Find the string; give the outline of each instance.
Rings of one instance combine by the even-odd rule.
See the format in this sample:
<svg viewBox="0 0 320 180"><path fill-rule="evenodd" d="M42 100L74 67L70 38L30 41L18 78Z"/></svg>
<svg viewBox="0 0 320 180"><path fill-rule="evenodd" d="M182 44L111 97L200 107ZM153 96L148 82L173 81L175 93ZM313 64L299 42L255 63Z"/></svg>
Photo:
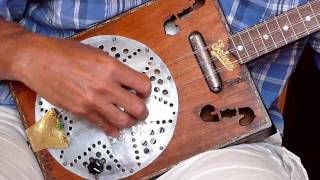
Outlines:
<svg viewBox="0 0 320 180"><path fill-rule="evenodd" d="M205 63L209 62L213 62L219 59L215 58L217 57L213 57L209 59L211 61L201 62L194 65L192 65L187 68L186 68L181 72L177 75L175 76L179 77L182 73L183 75L187 70L191 69L196 66L198 65L202 66ZM243 59L249 58L255 55L258 55L258 57L260 53L267 50L268 49L277 47L275 46L277 45L273 45L269 46L264 49L257 51L256 51L251 54L247 54L249 55L245 56L237 61L235 62L241 62L242 58ZM304 34L304 32L302 32L298 34L292 34L294 35L287 38L287 39L294 38L300 35ZM275 35L275 33L282 33L282 32L278 30L270 33L271 35ZM287 42L286 39L283 39L282 41L278 42L279 44L284 42L286 46ZM317 26L310 28L309 31L317 30ZM227 55L235 51L227 51L225 54ZM292 24L292 26L294 26L302 22L299 22L295 24ZM256 39L254 40L259 40L260 38ZM150 71L154 70L152 69L148 70ZM316 16L311 16L313 17L317 16L315 15ZM215 71L218 72L220 71ZM245 61L244 63L246 63ZM172 62L171 64L173 64ZM297 38L296 39L297 41Z"/></svg>
<svg viewBox="0 0 320 180"><path fill-rule="evenodd" d="M188 84L195 82L198 80L202 80L204 77L205 79L212 78L207 74L202 75L204 76L199 76L188 82L184 84L177 88L180 89L184 87L188 86ZM213 70L213 73L223 72L221 71L225 70L227 69L225 67L223 67ZM237 61L234 61L230 64L234 65L242 61L238 60L235 60ZM302 33L298 34L296 35L301 35ZM175 76L176 78L180 76ZM181 73L178 74L181 75ZM270 45L269 47L271 47ZM249 54L248 56L250 56Z"/></svg>
<svg viewBox="0 0 320 180"><path fill-rule="evenodd" d="M189 53L188 53L185 55L175 59L167 63L167 65L168 67L183 60L183 59L187 57L192 56L200 52L201 51L193 51ZM250 27L240 32L250 31L249 30L251 29L261 27L262 24L272 20L274 18L270 19L252 27ZM246 44L242 44L240 45L246 46L258 40L262 40L262 37L259 36L258 38L254 39L250 42ZM269 33L271 36L280 33L282 33L282 30L280 29L275 30L277 31L273 31ZM301 23L305 23L304 22L303 20L291 25L290 20L289 23L288 28L292 28L296 25ZM227 55L234 52L237 52L237 49L235 48L231 49L229 49L225 54ZM206 50L210 49L213 44L211 44L206 46L201 50ZM308 5L312 5L310 2L308 3L298 7L300 8L305 7ZM286 14L281 14L277 16L276 17L276 18L280 18L281 17L286 16ZM314 14L309 17L311 18L315 17L320 14ZM298 35L294 33L294 36L289 37L288 39L293 37L298 36ZM228 36L230 37L226 40L230 41L232 37L233 36ZM225 43L227 41L222 41L222 43ZM217 60L215 57L213 61ZM312 1L313 4L316 1ZM312 32L312 28L307 30L311 30ZM243 58L247 58L249 56L247 56ZM233 35L239 35L237 34L239 33L235 34ZM260 52L262 51L258 51L256 52ZM294 32L293 29L292 31ZM285 39L284 41L286 41ZM281 42L283 42L282 40ZM266 49L268 49L267 47Z"/></svg>

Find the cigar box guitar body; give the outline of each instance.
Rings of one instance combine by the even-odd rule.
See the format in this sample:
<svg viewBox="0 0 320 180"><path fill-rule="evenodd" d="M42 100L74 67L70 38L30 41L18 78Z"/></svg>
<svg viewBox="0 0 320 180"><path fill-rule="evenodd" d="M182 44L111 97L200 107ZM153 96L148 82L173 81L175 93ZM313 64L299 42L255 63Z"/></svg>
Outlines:
<svg viewBox="0 0 320 180"><path fill-rule="evenodd" d="M83 43L100 49L117 60L147 75L152 83L152 94L146 101L150 114L146 120L128 129L124 129L120 137L116 139L109 137L93 125L66 112L60 113L59 117L64 126L70 144L69 148L43 150L35 154L46 179L114 179L125 178L132 179L151 178L164 172L176 164L199 153L258 138L262 138L270 135L272 124L247 69L243 64L318 30L318 15L310 12L318 11L319 1L313 1L300 9L289 11L286 15L275 18L236 34L230 35L228 28L216 0L154 0L117 17L97 25L71 38ZM30 126L39 119L53 106L21 83L11 82L10 86L15 98L20 113L26 127Z"/></svg>

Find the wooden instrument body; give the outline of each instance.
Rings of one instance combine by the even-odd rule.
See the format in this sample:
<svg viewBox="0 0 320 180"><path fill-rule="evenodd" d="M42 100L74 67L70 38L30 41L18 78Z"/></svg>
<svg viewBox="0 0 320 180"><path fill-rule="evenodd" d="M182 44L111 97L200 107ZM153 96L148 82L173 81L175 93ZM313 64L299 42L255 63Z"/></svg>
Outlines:
<svg viewBox="0 0 320 180"><path fill-rule="evenodd" d="M211 44L221 40L228 43L228 28L219 9L217 2L212 0L207 0L203 6L198 9L193 11L190 15L182 19L178 18L176 22L179 26L181 30L177 35L169 36L164 33L163 24L166 19L175 14L192 5L193 1L185 0L157 0L144 5L120 16L112 19L75 36L74 39L79 41L97 35L118 35L133 39L145 44L158 54L163 61L167 64L176 59L185 56L182 60L169 66L170 71L177 86L179 98L179 109L177 126L173 137L169 145L159 157L151 164L142 170L131 176L127 179L134 179L151 177L192 156L205 151L222 147L245 140L252 136L269 130L271 126L270 120L253 82L246 67L236 64L236 68L232 71L219 71L222 81L231 81L241 77L246 81L241 81L225 86L223 90L217 94L210 91L204 77L188 84L187 83L196 78L203 76L200 68L194 56L188 39L189 34L194 31L199 31L203 36L207 44ZM222 110L249 107L254 111L255 119L250 125L244 126L239 125L239 119L243 116L239 115L229 118L222 118L217 122L204 122L199 115L201 108L208 104L213 105L218 113ZM34 115L34 104L36 94L20 83L14 82L10 85L26 127L28 127L35 122ZM66 170L55 161L50 155L46 149L36 154L46 179L79 179L81 178ZM217 70L223 66L219 63L215 63ZM230 57L231 61L235 61L235 57ZM225 50L227 50L229 45L225 44Z"/></svg>

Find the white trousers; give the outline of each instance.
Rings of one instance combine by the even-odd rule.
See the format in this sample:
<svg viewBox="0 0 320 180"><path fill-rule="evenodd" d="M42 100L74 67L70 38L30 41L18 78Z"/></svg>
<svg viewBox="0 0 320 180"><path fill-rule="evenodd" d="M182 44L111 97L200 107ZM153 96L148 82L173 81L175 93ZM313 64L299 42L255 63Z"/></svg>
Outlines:
<svg viewBox="0 0 320 180"><path fill-rule="evenodd" d="M193 157L177 165L158 179L184 180L188 179L199 180L206 180L210 179L217 180L308 180L307 174L298 157L279 145L274 145L275 142L281 141L281 137L278 135L270 139L271 142L263 142L259 143L238 145L222 149L209 151ZM10 179L15 180L21 179L25 180L30 179L34 180L43 179L41 172L35 157L30 148L28 147L21 120L17 111L6 107L0 106L0 180Z"/></svg>

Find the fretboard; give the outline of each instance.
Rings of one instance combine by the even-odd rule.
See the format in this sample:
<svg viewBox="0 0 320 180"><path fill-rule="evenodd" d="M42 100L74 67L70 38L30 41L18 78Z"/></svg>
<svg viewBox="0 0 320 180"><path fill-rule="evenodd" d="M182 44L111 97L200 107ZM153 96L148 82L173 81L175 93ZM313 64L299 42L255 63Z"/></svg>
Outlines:
<svg viewBox="0 0 320 180"><path fill-rule="evenodd" d="M320 30L320 0L314 0L303 5L290 10L280 15L274 17L264 22L263 22L232 35L230 38L230 52L236 56L240 64L246 63L252 60L300 39L311 34Z"/></svg>

